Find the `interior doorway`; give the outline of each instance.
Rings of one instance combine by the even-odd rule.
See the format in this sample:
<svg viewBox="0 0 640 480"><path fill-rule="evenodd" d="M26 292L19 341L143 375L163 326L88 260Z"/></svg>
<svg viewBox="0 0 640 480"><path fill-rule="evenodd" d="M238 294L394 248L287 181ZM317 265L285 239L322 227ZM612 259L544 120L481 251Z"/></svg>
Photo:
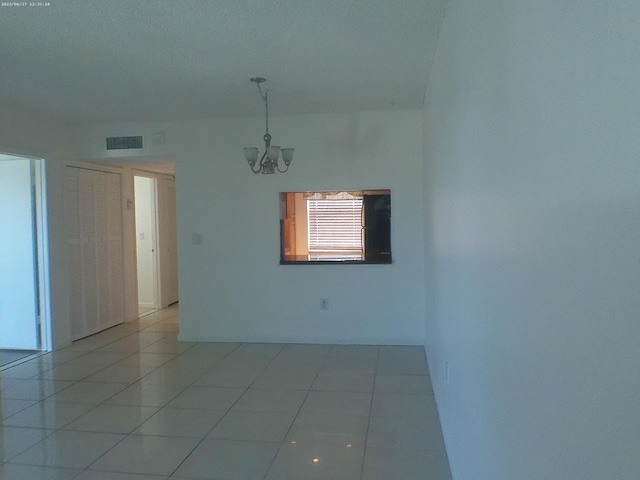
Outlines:
<svg viewBox="0 0 640 480"><path fill-rule="evenodd" d="M0 257L0 338L0 366L14 362L42 350L50 350L47 283L48 273L48 263L46 257L45 212L43 196L44 188L43 160L4 154L0 154L0 249L3 253Z"/></svg>
<svg viewBox="0 0 640 480"><path fill-rule="evenodd" d="M139 316L143 316L161 308L160 299L158 240L158 209L157 178L134 175L136 248L137 270L138 304Z"/></svg>

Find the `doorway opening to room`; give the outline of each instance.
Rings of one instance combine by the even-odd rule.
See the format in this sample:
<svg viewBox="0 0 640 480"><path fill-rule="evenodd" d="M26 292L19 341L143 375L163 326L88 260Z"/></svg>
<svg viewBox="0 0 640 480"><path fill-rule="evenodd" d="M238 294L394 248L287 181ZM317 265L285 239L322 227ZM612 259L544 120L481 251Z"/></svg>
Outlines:
<svg viewBox="0 0 640 480"><path fill-rule="evenodd" d="M15 363L40 352L51 348L48 300L48 268L45 206L43 160L0 153L0 252L0 333L0 368Z"/></svg>
<svg viewBox="0 0 640 480"><path fill-rule="evenodd" d="M138 313L140 317L160 309L160 292L158 246L158 211L157 178L134 175L136 251L137 269L138 304Z"/></svg>
<svg viewBox="0 0 640 480"><path fill-rule="evenodd" d="M164 174L162 175L134 170L135 225L138 309L138 316L142 317L178 302L176 213L175 200L175 177Z"/></svg>

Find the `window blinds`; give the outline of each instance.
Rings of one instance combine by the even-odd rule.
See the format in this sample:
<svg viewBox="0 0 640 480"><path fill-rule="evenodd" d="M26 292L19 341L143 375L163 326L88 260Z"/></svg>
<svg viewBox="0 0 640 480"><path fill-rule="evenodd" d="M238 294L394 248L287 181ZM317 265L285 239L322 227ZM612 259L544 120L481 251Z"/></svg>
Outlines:
<svg viewBox="0 0 640 480"><path fill-rule="evenodd" d="M362 199L343 200L307 199L308 238L308 252L351 252L362 253Z"/></svg>

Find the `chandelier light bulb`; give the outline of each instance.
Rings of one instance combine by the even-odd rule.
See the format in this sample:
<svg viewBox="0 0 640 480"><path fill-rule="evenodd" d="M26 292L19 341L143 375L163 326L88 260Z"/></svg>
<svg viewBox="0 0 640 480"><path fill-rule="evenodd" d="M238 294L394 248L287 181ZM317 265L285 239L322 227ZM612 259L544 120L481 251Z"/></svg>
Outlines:
<svg viewBox="0 0 640 480"><path fill-rule="evenodd" d="M294 148L281 148L280 151L283 160L286 166L289 166L292 161Z"/></svg>
<svg viewBox="0 0 640 480"><path fill-rule="evenodd" d="M267 149L267 156L269 160L273 162L277 162L279 158L280 154L280 147L278 146L269 146Z"/></svg>
<svg viewBox="0 0 640 480"><path fill-rule="evenodd" d="M253 167L256 163L258 159L259 151L260 150L256 147L245 147L244 149L245 157L248 163Z"/></svg>

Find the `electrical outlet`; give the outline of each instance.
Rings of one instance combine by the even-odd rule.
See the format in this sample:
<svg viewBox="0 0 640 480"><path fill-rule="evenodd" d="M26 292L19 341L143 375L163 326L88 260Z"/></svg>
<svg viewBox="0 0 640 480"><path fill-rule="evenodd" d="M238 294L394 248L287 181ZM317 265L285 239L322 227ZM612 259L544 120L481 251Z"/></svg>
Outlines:
<svg viewBox="0 0 640 480"><path fill-rule="evenodd" d="M329 300L326 298L321 298L320 303L321 310L328 310L329 308Z"/></svg>

